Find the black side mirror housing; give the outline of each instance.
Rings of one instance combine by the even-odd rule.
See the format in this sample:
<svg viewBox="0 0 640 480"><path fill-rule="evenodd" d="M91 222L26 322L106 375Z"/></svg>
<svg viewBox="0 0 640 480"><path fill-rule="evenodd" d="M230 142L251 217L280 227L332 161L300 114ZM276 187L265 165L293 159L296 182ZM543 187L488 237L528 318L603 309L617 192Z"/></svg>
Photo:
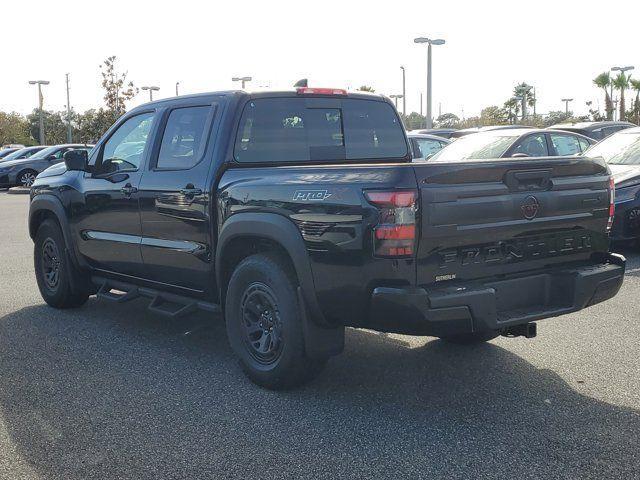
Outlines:
<svg viewBox="0 0 640 480"><path fill-rule="evenodd" d="M88 159L88 153L86 150L79 149L75 150L71 150L64 153L63 157L67 170L74 171L87 171Z"/></svg>

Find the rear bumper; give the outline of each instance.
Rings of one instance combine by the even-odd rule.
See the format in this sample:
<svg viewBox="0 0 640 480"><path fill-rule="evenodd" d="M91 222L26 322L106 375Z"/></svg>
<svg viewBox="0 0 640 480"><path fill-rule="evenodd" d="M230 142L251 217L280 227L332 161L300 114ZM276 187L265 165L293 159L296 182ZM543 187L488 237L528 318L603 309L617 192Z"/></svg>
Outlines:
<svg viewBox="0 0 640 480"><path fill-rule="evenodd" d="M625 258L619 255L608 254L605 263L548 269L486 282L472 282L431 289L417 288L376 288L372 293L368 327L380 331L433 336L443 336L489 330L498 330L511 326L577 311L613 297L621 287L625 270Z"/></svg>

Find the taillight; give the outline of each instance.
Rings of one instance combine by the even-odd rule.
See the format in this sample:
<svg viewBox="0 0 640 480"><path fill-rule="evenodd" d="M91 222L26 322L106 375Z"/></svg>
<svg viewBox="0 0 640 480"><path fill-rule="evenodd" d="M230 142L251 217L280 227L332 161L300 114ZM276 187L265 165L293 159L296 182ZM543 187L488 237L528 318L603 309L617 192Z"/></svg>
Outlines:
<svg viewBox="0 0 640 480"><path fill-rule="evenodd" d="M608 233L611 229L613 224L615 212L615 185L613 177L610 177L609 182L609 207L607 229Z"/></svg>
<svg viewBox="0 0 640 480"><path fill-rule="evenodd" d="M300 87L296 89L297 95L347 95L347 91L343 89L329 88L320 88L304 87Z"/></svg>
<svg viewBox="0 0 640 480"><path fill-rule="evenodd" d="M366 199L379 210L379 220L373 231L374 257L408 257L414 255L416 240L416 216L415 218L417 194L416 190L401 190L387 191L372 190L364 192Z"/></svg>

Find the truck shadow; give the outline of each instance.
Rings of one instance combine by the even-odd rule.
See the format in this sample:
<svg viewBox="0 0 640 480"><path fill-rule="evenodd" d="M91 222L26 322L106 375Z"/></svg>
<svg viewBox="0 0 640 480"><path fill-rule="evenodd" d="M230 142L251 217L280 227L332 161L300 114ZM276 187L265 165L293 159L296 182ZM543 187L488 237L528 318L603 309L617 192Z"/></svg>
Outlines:
<svg viewBox="0 0 640 480"><path fill-rule="evenodd" d="M45 478L195 478L222 477L263 478L276 471L279 478L336 478L325 469L337 461L342 478L429 476L433 478L505 477L516 478L605 477L615 471L619 478L631 478L640 470L636 439L640 428L639 411L612 405L580 393L581 384L569 385L553 371L538 369L512 352L492 343L470 348L453 347L437 340L409 344L400 338L364 331L349 330L345 354L332 360L320 378L304 388L288 392L269 392L255 387L243 377L227 345L223 324L199 315L180 323L153 316L139 302L126 308L90 301L87 308L60 313L40 304L0 317L0 420L22 460Z"/></svg>

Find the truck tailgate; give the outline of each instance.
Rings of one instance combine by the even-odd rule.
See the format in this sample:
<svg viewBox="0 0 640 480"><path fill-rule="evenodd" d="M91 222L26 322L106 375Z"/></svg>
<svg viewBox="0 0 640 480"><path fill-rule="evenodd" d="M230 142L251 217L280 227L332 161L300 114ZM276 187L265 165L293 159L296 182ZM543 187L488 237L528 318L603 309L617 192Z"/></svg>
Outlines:
<svg viewBox="0 0 640 480"><path fill-rule="evenodd" d="M592 255L608 251L607 223L609 212L609 172L604 162L583 158L569 157L538 159L511 159L449 163L429 162L413 165L420 193L420 235L417 253L417 285L428 285L437 282L497 276L562 263L588 260Z"/></svg>

